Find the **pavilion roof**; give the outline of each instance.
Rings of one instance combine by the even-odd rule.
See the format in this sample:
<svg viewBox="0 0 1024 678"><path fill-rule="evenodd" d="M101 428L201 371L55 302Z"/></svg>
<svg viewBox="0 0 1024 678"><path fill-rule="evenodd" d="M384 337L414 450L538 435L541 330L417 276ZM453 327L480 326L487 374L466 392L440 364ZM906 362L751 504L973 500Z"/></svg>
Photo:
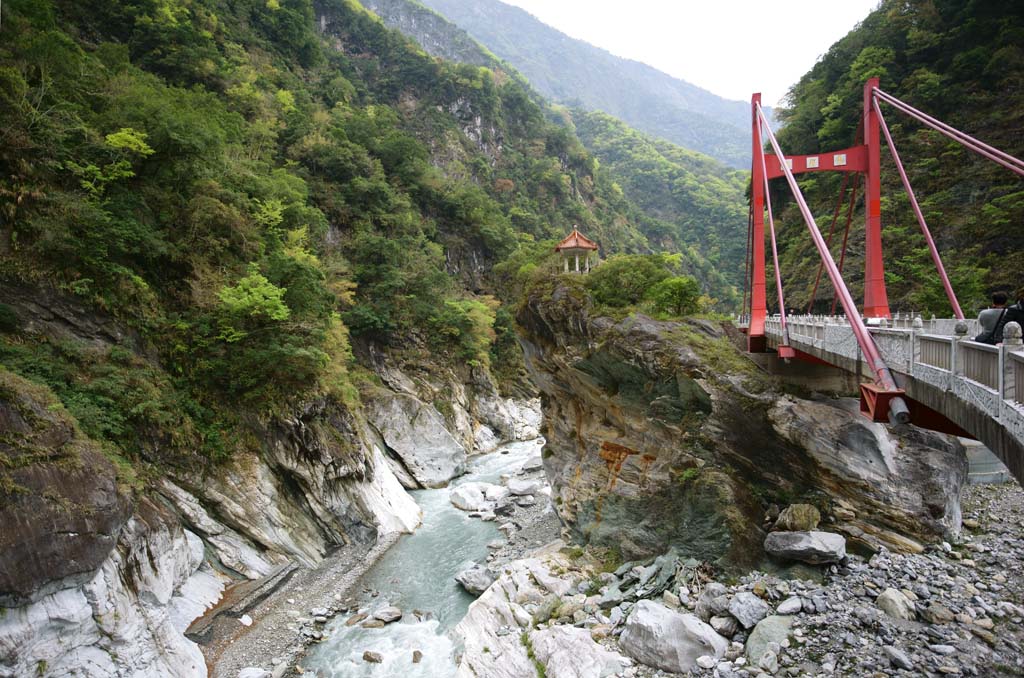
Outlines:
<svg viewBox="0 0 1024 678"><path fill-rule="evenodd" d="M575 225L572 232L555 247L556 252L564 250L575 249L598 250L600 246L594 241L589 239L579 232Z"/></svg>

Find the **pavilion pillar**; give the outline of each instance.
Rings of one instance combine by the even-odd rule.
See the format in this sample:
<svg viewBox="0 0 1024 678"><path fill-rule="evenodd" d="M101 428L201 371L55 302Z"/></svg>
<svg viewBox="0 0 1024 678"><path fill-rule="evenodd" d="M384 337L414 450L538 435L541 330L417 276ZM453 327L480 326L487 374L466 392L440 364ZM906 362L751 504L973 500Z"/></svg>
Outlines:
<svg viewBox="0 0 1024 678"><path fill-rule="evenodd" d="M577 252L574 256L575 260L575 272L579 273L580 271L579 259L579 255Z"/></svg>

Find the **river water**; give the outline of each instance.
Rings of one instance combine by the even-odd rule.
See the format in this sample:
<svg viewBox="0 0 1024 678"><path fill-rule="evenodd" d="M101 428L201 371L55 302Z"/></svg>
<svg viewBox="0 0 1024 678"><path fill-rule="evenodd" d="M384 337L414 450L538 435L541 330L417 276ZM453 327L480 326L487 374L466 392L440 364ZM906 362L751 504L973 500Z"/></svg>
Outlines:
<svg viewBox="0 0 1024 678"><path fill-rule="evenodd" d="M454 507L450 501L450 488L470 481L499 483L501 474L514 475L526 461L539 454L541 447L538 440L506 444L496 451L472 460L467 474L455 480L450 487L411 492L423 512L423 523L414 534L403 537L367 573L356 586L381 592L365 606L371 611L387 605L397 606L404 611L403 619L379 629L344 626L347 615L340 615L328 625L329 638L311 649L304 663L305 668L333 678L444 678L455 674L455 646L448 633L463 617L473 599L453 578L468 561L484 562L488 553L487 543L501 537L496 522L483 522ZM366 663L361 657L367 649L383 656L381 664ZM431 619L420 621L411 612L415 609L430 613ZM424 655L419 665L412 662L413 650L420 650Z"/></svg>

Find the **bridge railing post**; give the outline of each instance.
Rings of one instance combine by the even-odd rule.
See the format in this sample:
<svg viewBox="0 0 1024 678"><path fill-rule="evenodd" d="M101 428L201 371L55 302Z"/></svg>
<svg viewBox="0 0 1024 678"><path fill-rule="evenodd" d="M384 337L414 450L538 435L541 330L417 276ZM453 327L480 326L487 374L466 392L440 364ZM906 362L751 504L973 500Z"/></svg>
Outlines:
<svg viewBox="0 0 1024 678"><path fill-rule="evenodd" d="M924 329L923 321L919 317L915 317L912 321L909 335L910 339L908 373L914 374L914 365L920 361L920 346L918 336Z"/></svg>
<svg viewBox="0 0 1024 678"><path fill-rule="evenodd" d="M1005 325L1003 334L1004 340L1000 346L999 363L1000 389L1000 399L1004 402L1021 402L1024 398L1024 393L1018 392L1017 385L1024 385L1024 344L1021 326L1015 322L1009 322Z"/></svg>
<svg viewBox="0 0 1024 678"><path fill-rule="evenodd" d="M961 357L959 349L959 344L967 339L967 324L961 321L956 324L954 329L955 335L955 339L951 344L951 353L950 366L951 376L953 380L958 379L962 374Z"/></svg>

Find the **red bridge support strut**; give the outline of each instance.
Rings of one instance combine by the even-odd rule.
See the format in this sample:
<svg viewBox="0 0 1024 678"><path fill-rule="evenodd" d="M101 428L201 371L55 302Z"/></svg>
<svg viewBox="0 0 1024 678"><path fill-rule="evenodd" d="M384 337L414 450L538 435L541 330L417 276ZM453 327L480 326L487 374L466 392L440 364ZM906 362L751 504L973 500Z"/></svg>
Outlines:
<svg viewBox="0 0 1024 678"><path fill-rule="evenodd" d="M752 352L762 352L766 349L765 326L767 314L766 289L767 285L766 274L764 216L765 201L763 165L759 158L763 155L763 145L760 128L760 122L756 113L761 99L760 92L752 96L752 185L751 202L752 206L751 291L750 319L748 333L748 350Z"/></svg>
<svg viewBox="0 0 1024 678"><path fill-rule="evenodd" d="M881 220L880 159L880 126L878 116L872 104L873 92L879 85L879 78L871 78L865 83L863 95L863 136L867 152L867 161L864 169L865 177L865 245L864 316L871 318L891 318L885 284L882 245Z"/></svg>

